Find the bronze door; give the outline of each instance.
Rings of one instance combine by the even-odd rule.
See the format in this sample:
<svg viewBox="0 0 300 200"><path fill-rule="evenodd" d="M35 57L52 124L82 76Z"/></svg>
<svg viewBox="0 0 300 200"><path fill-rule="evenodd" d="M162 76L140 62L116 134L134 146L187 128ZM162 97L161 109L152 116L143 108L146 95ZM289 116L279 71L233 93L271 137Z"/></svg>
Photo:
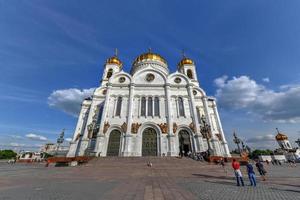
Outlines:
<svg viewBox="0 0 300 200"><path fill-rule="evenodd" d="M142 137L142 156L157 156L157 135L156 131L152 128L148 128L144 130Z"/></svg>
<svg viewBox="0 0 300 200"><path fill-rule="evenodd" d="M181 130L178 135L179 141L179 151L181 156L187 156L189 152L192 152L191 146L190 137L189 133L185 130Z"/></svg>
<svg viewBox="0 0 300 200"><path fill-rule="evenodd" d="M119 156L120 143L120 139L121 135L120 131L116 130L113 130L110 134L109 139L107 151L107 156Z"/></svg>

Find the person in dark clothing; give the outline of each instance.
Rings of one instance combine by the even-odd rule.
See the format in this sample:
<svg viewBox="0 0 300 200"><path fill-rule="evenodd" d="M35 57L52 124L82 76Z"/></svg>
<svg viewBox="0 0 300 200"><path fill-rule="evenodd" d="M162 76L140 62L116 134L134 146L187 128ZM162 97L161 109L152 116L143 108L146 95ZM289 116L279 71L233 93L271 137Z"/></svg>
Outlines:
<svg viewBox="0 0 300 200"><path fill-rule="evenodd" d="M263 180L264 182L266 180L265 176L266 172L266 170L265 170L262 162L261 161L257 161L256 164L257 169Z"/></svg>
<svg viewBox="0 0 300 200"><path fill-rule="evenodd" d="M254 186L255 188L256 184L256 178L254 170L252 164L251 165L248 161L246 167L247 167L247 171L249 179L251 186Z"/></svg>

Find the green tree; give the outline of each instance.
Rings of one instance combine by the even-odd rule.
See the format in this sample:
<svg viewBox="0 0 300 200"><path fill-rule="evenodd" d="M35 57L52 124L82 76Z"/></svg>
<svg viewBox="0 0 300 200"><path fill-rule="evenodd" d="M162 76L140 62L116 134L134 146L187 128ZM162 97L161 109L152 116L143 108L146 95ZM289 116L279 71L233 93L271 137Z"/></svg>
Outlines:
<svg viewBox="0 0 300 200"><path fill-rule="evenodd" d="M264 150L261 150L257 149L253 151L252 151L250 155L248 156L252 159L257 159L259 155L272 155L273 153L273 151L268 149Z"/></svg>
<svg viewBox="0 0 300 200"><path fill-rule="evenodd" d="M17 154L18 153L16 153L12 150L0 150L0 159L8 159L15 158Z"/></svg>

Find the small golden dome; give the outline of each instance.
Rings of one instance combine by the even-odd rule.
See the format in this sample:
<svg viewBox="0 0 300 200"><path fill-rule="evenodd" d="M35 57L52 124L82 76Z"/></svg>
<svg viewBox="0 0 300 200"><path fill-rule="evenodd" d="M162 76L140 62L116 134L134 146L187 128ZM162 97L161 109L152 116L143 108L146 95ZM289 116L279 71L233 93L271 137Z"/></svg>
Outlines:
<svg viewBox="0 0 300 200"><path fill-rule="evenodd" d="M280 133L278 133L275 138L276 138L277 142L278 141L288 140L288 139L287 135Z"/></svg>
<svg viewBox="0 0 300 200"><path fill-rule="evenodd" d="M178 64L179 67L182 67L184 65L194 65L194 61L189 58L184 57Z"/></svg>
<svg viewBox="0 0 300 200"><path fill-rule="evenodd" d="M120 67L122 67L122 63L117 56L112 56L114 57L111 57L106 60L106 64L115 64L119 66Z"/></svg>
<svg viewBox="0 0 300 200"><path fill-rule="evenodd" d="M167 64L166 60L161 56L159 54L151 53L153 52L150 52L142 54L136 58L133 64L134 65L139 62L146 60L150 60L162 62L165 64Z"/></svg>

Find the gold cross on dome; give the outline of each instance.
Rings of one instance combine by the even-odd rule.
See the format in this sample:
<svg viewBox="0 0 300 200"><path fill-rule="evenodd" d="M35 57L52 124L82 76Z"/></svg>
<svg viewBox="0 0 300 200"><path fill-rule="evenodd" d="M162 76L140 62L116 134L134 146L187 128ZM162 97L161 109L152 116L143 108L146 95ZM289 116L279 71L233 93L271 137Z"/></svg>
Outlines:
<svg viewBox="0 0 300 200"><path fill-rule="evenodd" d="M185 56L186 58L185 53L183 48L181 52L183 58L185 58Z"/></svg>
<svg viewBox="0 0 300 200"><path fill-rule="evenodd" d="M115 48L115 54L116 58L118 55L118 50L119 49Z"/></svg>

